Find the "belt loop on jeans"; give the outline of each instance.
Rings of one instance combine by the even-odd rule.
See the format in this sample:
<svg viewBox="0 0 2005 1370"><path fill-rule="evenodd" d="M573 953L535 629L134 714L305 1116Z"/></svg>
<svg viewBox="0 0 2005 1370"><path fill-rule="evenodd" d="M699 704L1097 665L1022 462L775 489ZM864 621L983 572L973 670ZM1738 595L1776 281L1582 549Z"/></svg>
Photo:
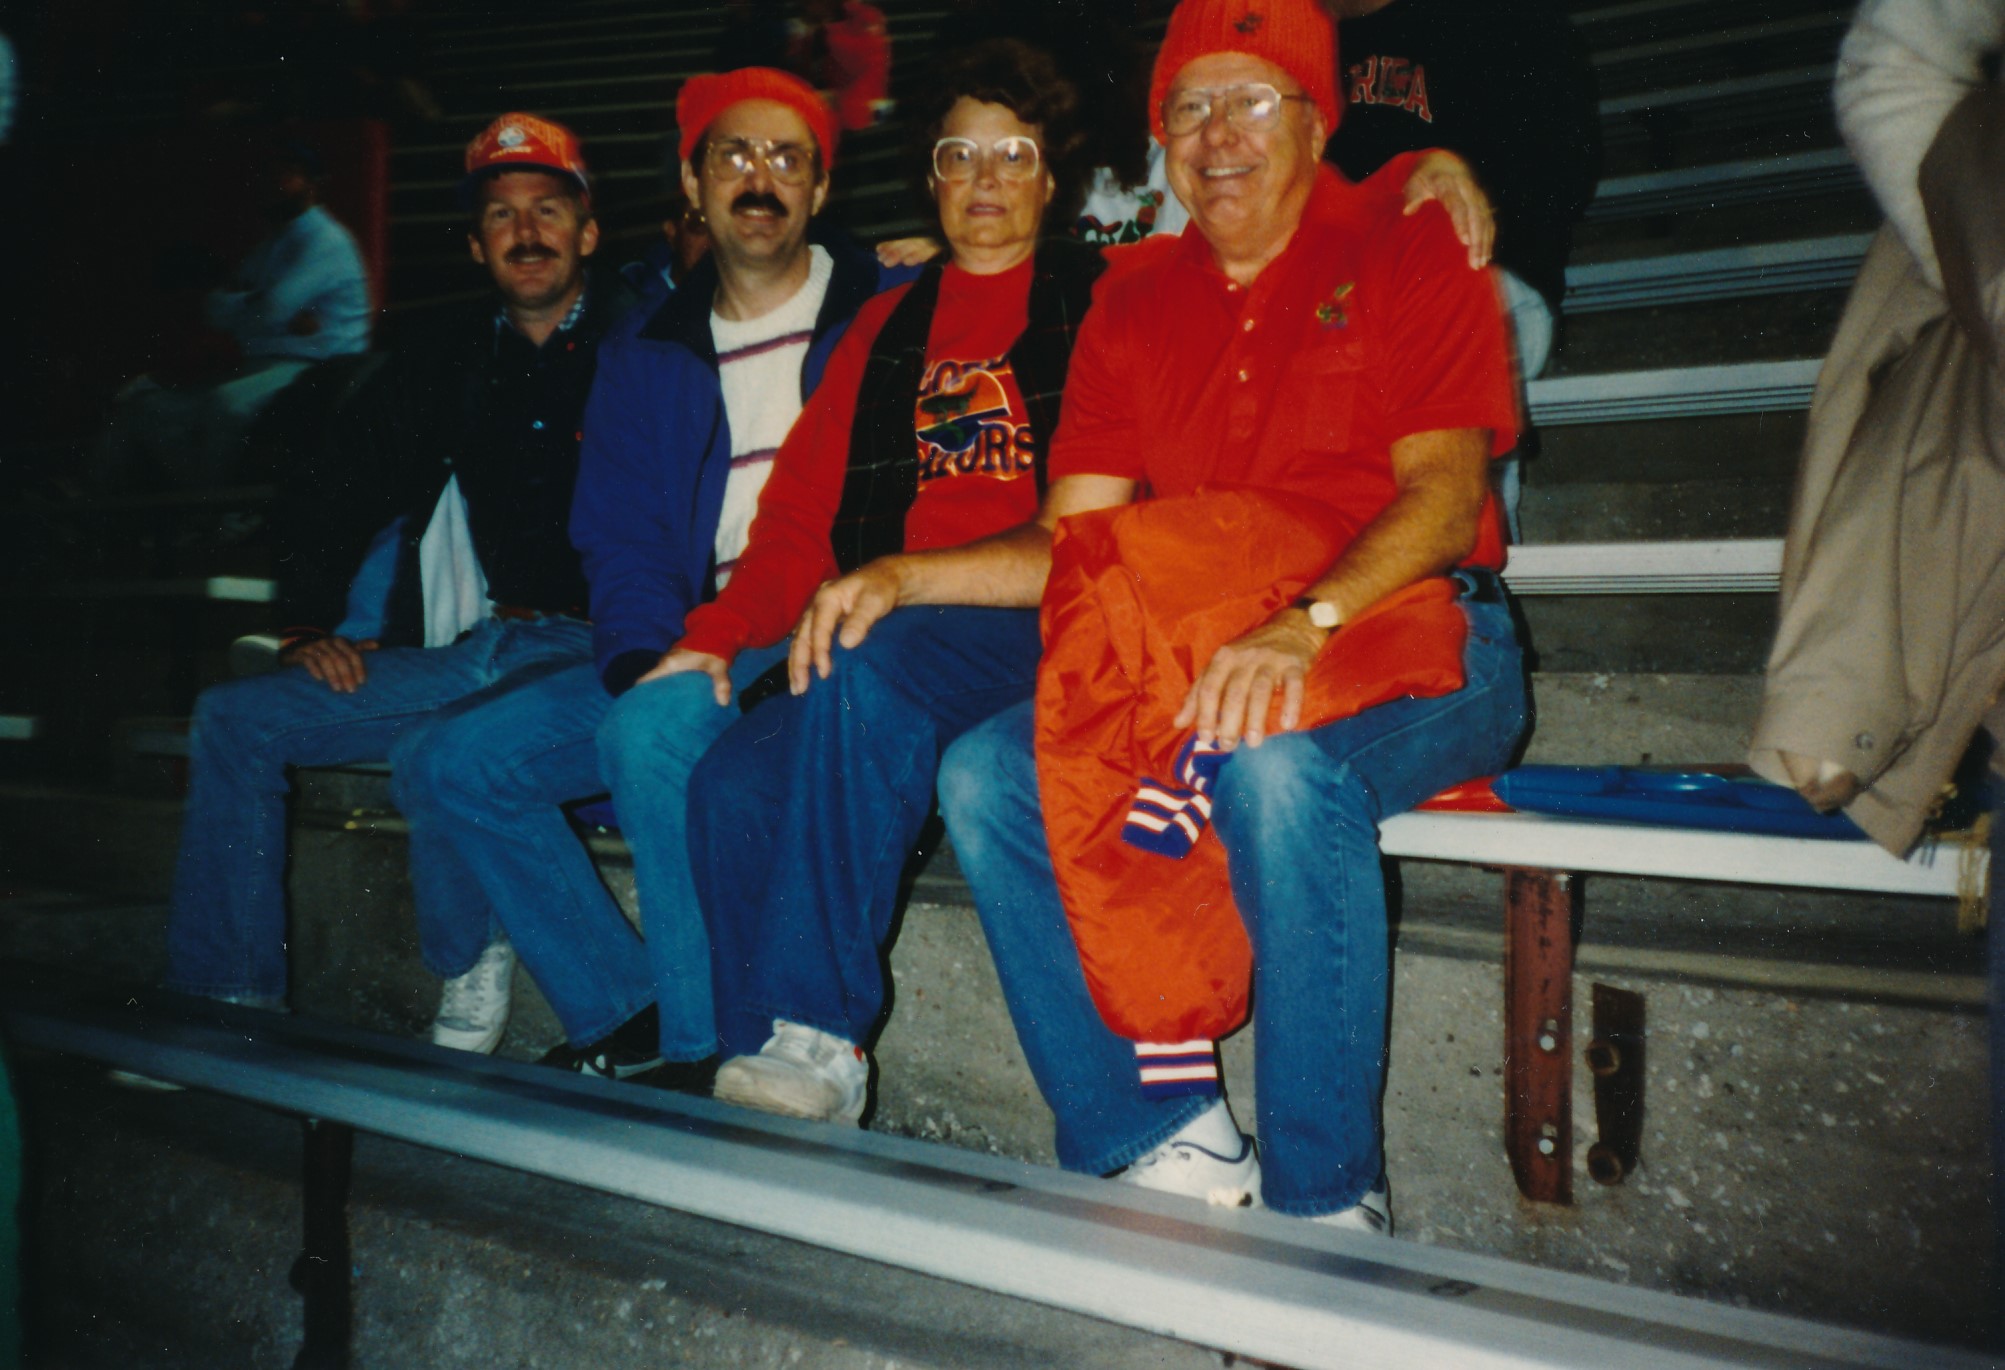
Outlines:
<svg viewBox="0 0 2005 1370"><path fill-rule="evenodd" d="M1448 574L1461 588L1461 598L1481 603L1504 603L1503 582L1496 572L1484 568L1468 567L1459 567Z"/></svg>

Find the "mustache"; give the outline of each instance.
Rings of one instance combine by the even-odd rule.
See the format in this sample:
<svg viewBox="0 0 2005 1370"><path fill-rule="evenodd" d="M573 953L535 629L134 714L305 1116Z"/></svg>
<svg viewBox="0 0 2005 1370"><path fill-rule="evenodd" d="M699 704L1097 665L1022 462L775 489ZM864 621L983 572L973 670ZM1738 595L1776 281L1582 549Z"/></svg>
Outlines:
<svg viewBox="0 0 2005 1370"><path fill-rule="evenodd" d="M552 248L538 244L522 244L509 249L505 255L505 260L510 263L525 263L535 261L555 259L559 254Z"/></svg>
<svg viewBox="0 0 2005 1370"><path fill-rule="evenodd" d="M732 213L757 210L764 210L783 217L787 215L787 208L777 196L769 192L747 191L742 193L733 200L731 207Z"/></svg>

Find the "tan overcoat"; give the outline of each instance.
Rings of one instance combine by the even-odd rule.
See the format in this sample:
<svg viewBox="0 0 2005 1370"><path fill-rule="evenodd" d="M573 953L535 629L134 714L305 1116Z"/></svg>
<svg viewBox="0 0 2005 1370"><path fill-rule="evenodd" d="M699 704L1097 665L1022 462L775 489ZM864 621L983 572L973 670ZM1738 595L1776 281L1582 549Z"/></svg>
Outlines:
<svg viewBox="0 0 2005 1370"><path fill-rule="evenodd" d="M1892 230L1883 227L1865 259L1815 392L1785 551L1779 625L1749 759L1759 774L1788 785L1779 752L1837 761L1866 785L1846 811L1872 838L1897 855L1907 852L1980 723L2005 742L1998 692L2005 681L2005 99L1996 85L1966 98L1944 124L1922 165L1921 183L1946 289L1932 288Z"/></svg>

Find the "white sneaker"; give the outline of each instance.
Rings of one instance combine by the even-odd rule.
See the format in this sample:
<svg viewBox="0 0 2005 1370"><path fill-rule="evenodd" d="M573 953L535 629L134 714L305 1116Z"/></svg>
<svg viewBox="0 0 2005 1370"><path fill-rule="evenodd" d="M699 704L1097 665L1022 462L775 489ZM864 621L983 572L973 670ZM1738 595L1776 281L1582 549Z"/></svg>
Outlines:
<svg viewBox="0 0 2005 1370"><path fill-rule="evenodd" d="M504 1036L510 1016L513 975L517 958L510 943L502 939L489 944L469 971L444 983L439 1007L429 1034L434 1045L484 1054L494 1053Z"/></svg>
<svg viewBox="0 0 2005 1370"><path fill-rule="evenodd" d="M1390 1237L1393 1233L1393 1218L1386 1183L1382 1180L1351 1208L1315 1217L1311 1221L1331 1227Z"/></svg>
<svg viewBox="0 0 2005 1370"><path fill-rule="evenodd" d="M719 1067L713 1091L716 1099L780 1115L820 1121L860 1123L868 1095L869 1059L864 1050L846 1039L797 1023L774 1019L774 1033L757 1054L736 1057Z"/></svg>
<svg viewBox="0 0 2005 1370"><path fill-rule="evenodd" d="M1132 1163L1115 1178L1123 1182L1147 1189L1184 1195L1222 1206L1262 1208L1260 1170L1253 1139L1239 1131L1223 1098L1158 1148ZM1237 1138L1237 1152L1231 1155L1220 1145L1227 1136Z"/></svg>
<svg viewBox="0 0 2005 1370"><path fill-rule="evenodd" d="M277 634L250 634L234 639L228 651L229 668L233 677L245 677L277 671L286 640Z"/></svg>

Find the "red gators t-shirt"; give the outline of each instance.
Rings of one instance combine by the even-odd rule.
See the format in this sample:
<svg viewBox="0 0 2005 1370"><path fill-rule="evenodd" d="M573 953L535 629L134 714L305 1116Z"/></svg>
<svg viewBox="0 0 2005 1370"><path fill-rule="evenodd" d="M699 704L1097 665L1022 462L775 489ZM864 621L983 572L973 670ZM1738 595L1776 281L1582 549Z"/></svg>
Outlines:
<svg viewBox="0 0 2005 1370"><path fill-rule="evenodd" d="M904 547L910 551L956 546L1023 524L1036 514L1035 446L1027 414L1007 353L1026 327L1032 263L1028 260L1007 272L984 276L946 267L928 337L927 362L914 410L914 456L919 465L917 495L906 517ZM816 587L836 572L829 535L841 497L859 388L871 348L888 317L910 288L901 286L867 301L831 357L821 383L784 442L760 498L748 545L718 599L691 612L680 646L729 658L744 647L774 643L791 631Z"/></svg>
<svg viewBox="0 0 2005 1370"><path fill-rule="evenodd" d="M1026 327L1032 265L1027 262L992 277L975 275L951 267L943 274L939 303L929 330L927 362L914 414L919 470L918 497L906 520L907 550L954 546L1029 520L1036 514L1035 440L1007 352Z"/></svg>

